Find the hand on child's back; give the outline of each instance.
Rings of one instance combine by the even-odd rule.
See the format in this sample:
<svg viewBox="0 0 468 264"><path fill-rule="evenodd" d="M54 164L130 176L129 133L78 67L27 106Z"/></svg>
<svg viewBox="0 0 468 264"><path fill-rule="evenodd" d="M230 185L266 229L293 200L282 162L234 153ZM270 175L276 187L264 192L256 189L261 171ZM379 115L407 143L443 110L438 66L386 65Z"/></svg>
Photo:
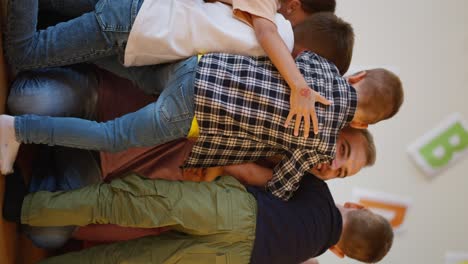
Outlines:
<svg viewBox="0 0 468 264"><path fill-rule="evenodd" d="M303 118L304 120L304 138L308 138L310 131L310 122L312 119L312 125L314 134L318 134L318 130L319 128L317 115L315 109L315 103L317 102L325 105L329 105L332 103L330 101L312 89L306 86L305 86L296 90L292 90L290 100L290 111L285 123L285 127L288 127L293 117L295 117L294 130L294 135L299 137L299 128Z"/></svg>

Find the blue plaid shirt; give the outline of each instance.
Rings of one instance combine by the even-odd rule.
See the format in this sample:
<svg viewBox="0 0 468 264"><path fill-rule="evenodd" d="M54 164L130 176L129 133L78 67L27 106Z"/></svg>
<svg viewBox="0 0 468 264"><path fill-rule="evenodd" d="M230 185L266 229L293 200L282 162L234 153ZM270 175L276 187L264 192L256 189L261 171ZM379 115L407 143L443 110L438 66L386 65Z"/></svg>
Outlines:
<svg viewBox="0 0 468 264"><path fill-rule="evenodd" d="M282 200L288 200L298 188L303 174L317 164L333 160L335 153L335 145L339 131L351 121L354 115L357 103L356 92L340 74L334 64L311 52L304 52L296 58L296 63L308 84L332 102L331 106L315 105L319 124L319 134L307 139L293 135L293 125L286 129L283 125L290 110L290 88L267 57L249 57L225 54L207 54L202 57L197 68L195 82L195 112L200 130L200 134L185 165L189 167L207 167L250 162L266 157L281 154L286 156L274 169L272 178L267 185L267 189ZM303 134L303 123L299 133Z"/></svg>

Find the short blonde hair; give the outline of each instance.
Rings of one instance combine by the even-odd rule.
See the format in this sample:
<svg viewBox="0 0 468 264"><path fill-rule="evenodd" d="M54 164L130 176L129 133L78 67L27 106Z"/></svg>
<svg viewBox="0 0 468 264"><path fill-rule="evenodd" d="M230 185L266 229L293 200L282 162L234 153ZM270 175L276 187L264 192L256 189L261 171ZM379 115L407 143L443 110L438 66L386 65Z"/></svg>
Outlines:
<svg viewBox="0 0 468 264"><path fill-rule="evenodd" d="M365 99L360 101L361 105L366 112L367 117L365 117L363 121L369 124L374 124L380 121L388 119L394 116L399 110L404 100L404 95L402 83L399 77L391 71L381 68L366 70L366 75L362 80L362 84L359 89L360 94L362 94Z"/></svg>

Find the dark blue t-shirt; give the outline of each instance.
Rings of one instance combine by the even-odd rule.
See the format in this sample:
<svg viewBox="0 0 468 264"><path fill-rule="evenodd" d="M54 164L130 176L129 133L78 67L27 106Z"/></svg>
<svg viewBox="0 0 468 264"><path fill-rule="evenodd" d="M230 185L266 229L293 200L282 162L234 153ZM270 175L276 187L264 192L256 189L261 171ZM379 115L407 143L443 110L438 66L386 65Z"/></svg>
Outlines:
<svg viewBox="0 0 468 264"><path fill-rule="evenodd" d="M322 254L330 247L336 244L340 237L342 229L342 217L325 182L310 174L305 174L301 182L300 187L289 201L285 202L260 188L252 187L246 188L257 198L258 209L256 235L250 264L298 264L308 259Z"/></svg>

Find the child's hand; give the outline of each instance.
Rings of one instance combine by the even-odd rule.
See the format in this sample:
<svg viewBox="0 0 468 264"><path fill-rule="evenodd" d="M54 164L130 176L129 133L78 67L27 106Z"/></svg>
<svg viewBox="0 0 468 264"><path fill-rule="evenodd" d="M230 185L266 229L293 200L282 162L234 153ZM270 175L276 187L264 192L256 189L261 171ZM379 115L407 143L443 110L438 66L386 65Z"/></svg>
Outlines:
<svg viewBox="0 0 468 264"><path fill-rule="evenodd" d="M308 87L303 87L301 88L292 90L290 98L290 112L286 120L285 125L286 129L288 127L293 117L296 116L295 120L294 135L299 137L299 128L302 120L304 117L304 138L308 138L310 129L310 117L312 120L314 134L318 134L318 121L317 116L315 110L315 102L317 102L325 105L329 105L332 103L315 91Z"/></svg>

